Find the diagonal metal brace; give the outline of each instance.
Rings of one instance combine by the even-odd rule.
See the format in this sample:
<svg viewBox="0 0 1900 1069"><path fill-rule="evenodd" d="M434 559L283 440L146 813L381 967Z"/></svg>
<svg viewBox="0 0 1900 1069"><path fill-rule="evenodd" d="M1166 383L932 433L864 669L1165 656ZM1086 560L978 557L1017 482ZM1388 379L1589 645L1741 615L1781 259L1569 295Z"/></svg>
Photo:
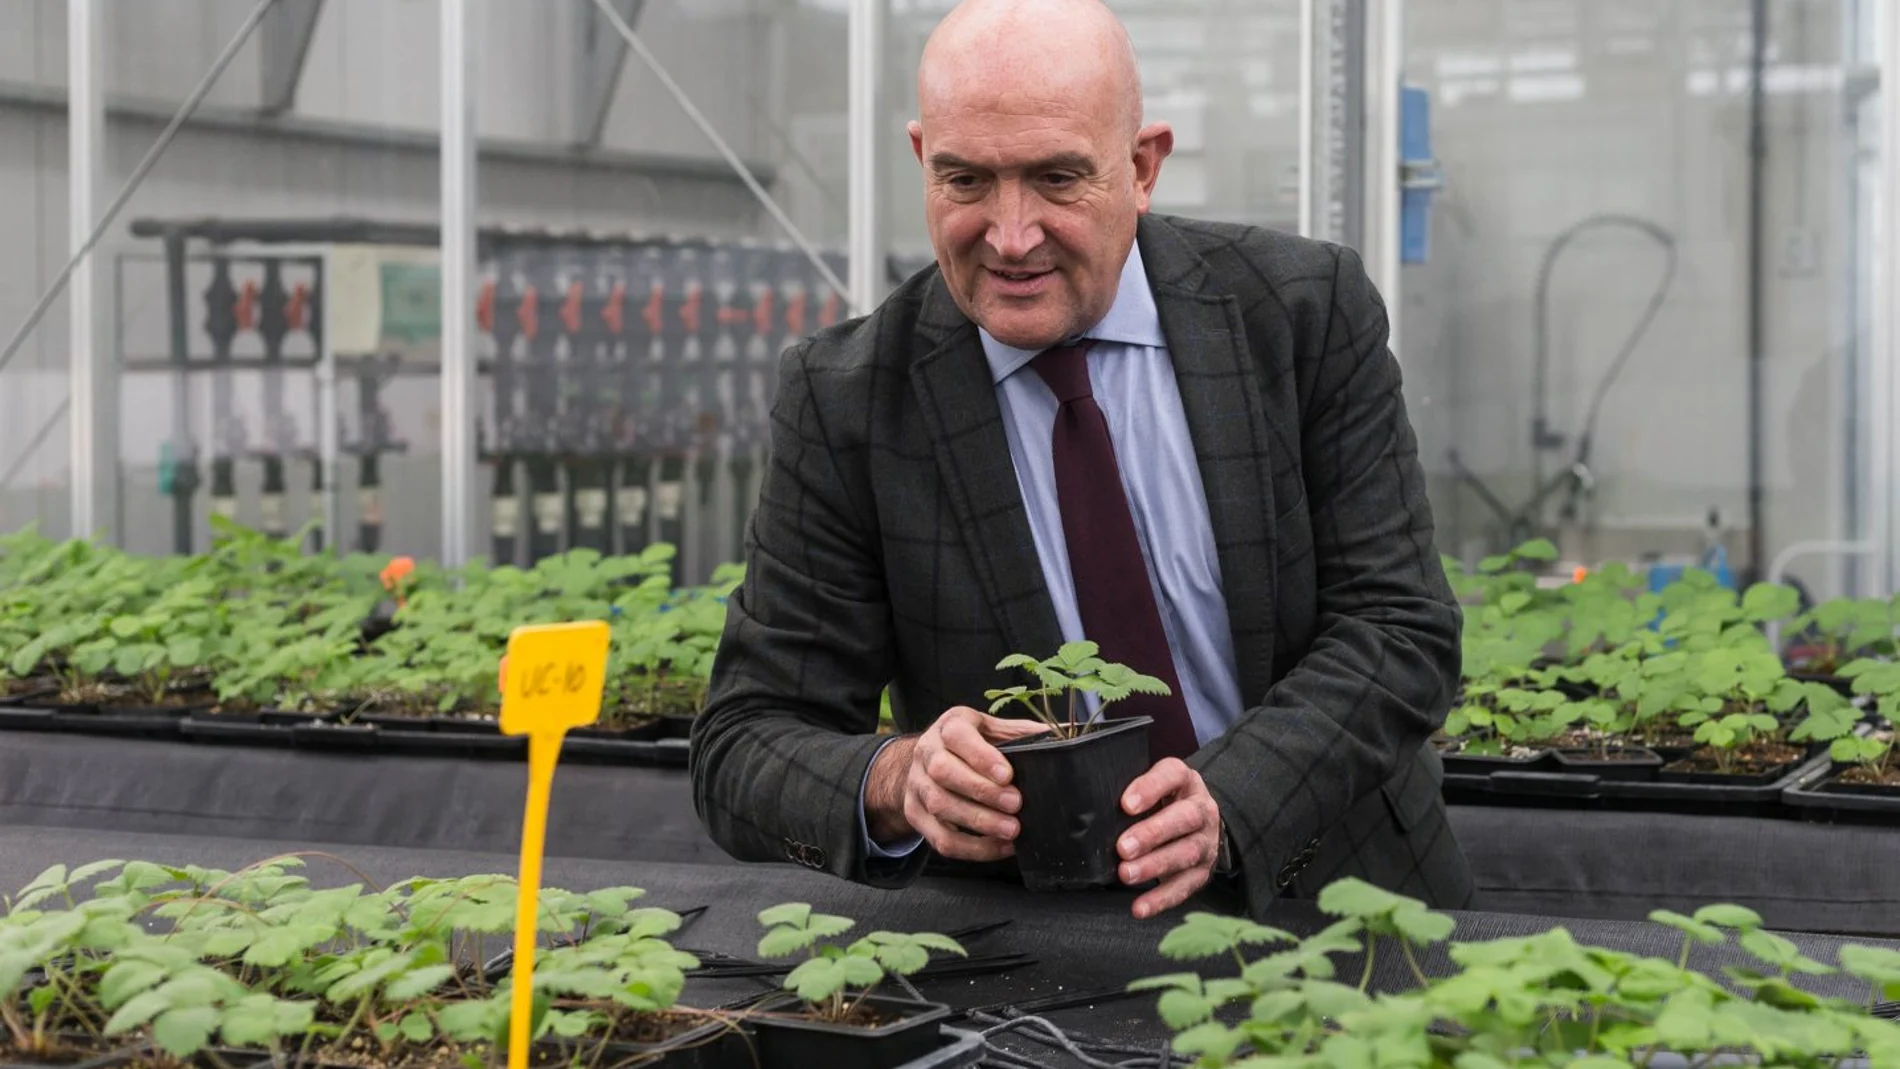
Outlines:
<svg viewBox="0 0 1900 1069"><path fill-rule="evenodd" d="M278 0L260 27L261 77L260 112L269 115L283 114L293 106L314 32L322 7L322 0Z"/></svg>
<svg viewBox="0 0 1900 1069"><path fill-rule="evenodd" d="M578 40L574 104L572 116L572 140L577 146L592 147L600 143L628 51L627 43L596 7L580 4L577 26ZM608 0L616 13L629 27L635 25L645 5L645 0Z"/></svg>

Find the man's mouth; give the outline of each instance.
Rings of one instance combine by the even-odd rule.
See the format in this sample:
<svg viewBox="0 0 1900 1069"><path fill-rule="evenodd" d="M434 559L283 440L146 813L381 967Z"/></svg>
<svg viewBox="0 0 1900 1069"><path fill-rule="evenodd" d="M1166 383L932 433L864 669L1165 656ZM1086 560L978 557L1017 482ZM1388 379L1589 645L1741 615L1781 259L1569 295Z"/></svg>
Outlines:
<svg viewBox="0 0 1900 1069"><path fill-rule="evenodd" d="M1029 299L1040 296L1048 287L1055 274L1054 269L1027 270L987 268L993 291L1005 297Z"/></svg>

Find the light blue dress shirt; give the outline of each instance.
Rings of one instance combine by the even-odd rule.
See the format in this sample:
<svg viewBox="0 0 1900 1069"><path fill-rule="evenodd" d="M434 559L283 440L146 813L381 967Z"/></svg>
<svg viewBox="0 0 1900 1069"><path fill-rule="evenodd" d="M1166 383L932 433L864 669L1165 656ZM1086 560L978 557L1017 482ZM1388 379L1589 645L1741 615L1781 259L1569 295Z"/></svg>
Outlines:
<svg viewBox="0 0 1900 1069"><path fill-rule="evenodd" d="M1197 737L1202 745L1226 731L1244 711L1214 537L1187 420L1152 292L1137 245L1132 246L1121 275L1115 301L1105 317L1081 336L1093 341L1087 360L1094 397L1108 424L1124 488ZM1085 639L1061 524L1051 440L1059 402L1029 363L1039 352L1014 349L979 331L996 390L1019 487L1063 640ZM902 858L915 849L920 838L881 847L864 834L872 858Z"/></svg>

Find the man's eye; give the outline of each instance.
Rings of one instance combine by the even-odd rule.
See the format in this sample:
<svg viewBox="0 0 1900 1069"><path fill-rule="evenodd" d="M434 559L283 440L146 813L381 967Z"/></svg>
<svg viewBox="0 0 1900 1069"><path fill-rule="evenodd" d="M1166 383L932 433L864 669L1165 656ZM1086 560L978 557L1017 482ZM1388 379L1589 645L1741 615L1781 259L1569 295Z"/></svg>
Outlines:
<svg viewBox="0 0 1900 1069"><path fill-rule="evenodd" d="M1050 173L1043 176L1043 183L1059 188L1065 188L1073 184L1076 180L1076 175L1065 173Z"/></svg>

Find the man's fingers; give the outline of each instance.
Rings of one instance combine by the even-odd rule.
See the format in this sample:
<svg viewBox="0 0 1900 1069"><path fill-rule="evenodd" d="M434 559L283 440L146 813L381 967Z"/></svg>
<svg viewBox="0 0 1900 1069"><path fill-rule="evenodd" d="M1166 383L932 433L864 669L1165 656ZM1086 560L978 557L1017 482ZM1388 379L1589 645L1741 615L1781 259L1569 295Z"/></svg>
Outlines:
<svg viewBox="0 0 1900 1069"><path fill-rule="evenodd" d="M1017 835L1019 828L1016 819L1005 813L977 804L935 785L924 785L920 790L919 802L932 817L980 836L1011 840Z"/></svg>
<svg viewBox="0 0 1900 1069"><path fill-rule="evenodd" d="M920 811L912 816L912 824L928 844L941 856L957 860L972 861L995 861L1011 856L1014 851L1012 843L1005 840L973 836L954 830L930 814Z"/></svg>
<svg viewBox="0 0 1900 1069"><path fill-rule="evenodd" d="M974 717L946 717L940 728L940 737L946 749L979 775L988 779L1000 786L1008 783L1012 774L1011 766L1003 756L983 735Z"/></svg>
<svg viewBox="0 0 1900 1069"><path fill-rule="evenodd" d="M984 715L976 722L985 738L994 741L1009 741L1050 732L1049 726L1039 721L1020 718L1007 718Z"/></svg>
<svg viewBox="0 0 1900 1069"><path fill-rule="evenodd" d="M1174 841L1136 860L1123 862L1119 867L1119 874L1124 884L1131 886L1152 880L1166 879L1184 871L1211 866L1217 848L1212 845L1212 836L1195 836Z"/></svg>
<svg viewBox="0 0 1900 1069"><path fill-rule="evenodd" d="M1118 853L1126 860L1135 860L1156 849L1200 832L1211 832L1218 827L1218 809L1211 797L1204 795L1191 795L1172 802L1157 813L1137 823L1124 833L1117 844Z"/></svg>
<svg viewBox="0 0 1900 1069"><path fill-rule="evenodd" d="M1123 793L1122 802L1126 814L1139 816L1163 799L1199 785L1199 775L1178 758L1169 757L1164 759L1130 783Z"/></svg>
<svg viewBox="0 0 1900 1069"><path fill-rule="evenodd" d="M1139 897L1131 908L1136 919L1145 919L1180 905L1207 883L1209 873L1204 869L1196 868L1180 873Z"/></svg>
<svg viewBox="0 0 1900 1069"><path fill-rule="evenodd" d="M1007 813L1016 813L1021 807L1020 793L1014 788L1002 786L975 771L960 757L946 749L937 749L923 760L923 772L929 782L951 794L970 800L987 809Z"/></svg>

